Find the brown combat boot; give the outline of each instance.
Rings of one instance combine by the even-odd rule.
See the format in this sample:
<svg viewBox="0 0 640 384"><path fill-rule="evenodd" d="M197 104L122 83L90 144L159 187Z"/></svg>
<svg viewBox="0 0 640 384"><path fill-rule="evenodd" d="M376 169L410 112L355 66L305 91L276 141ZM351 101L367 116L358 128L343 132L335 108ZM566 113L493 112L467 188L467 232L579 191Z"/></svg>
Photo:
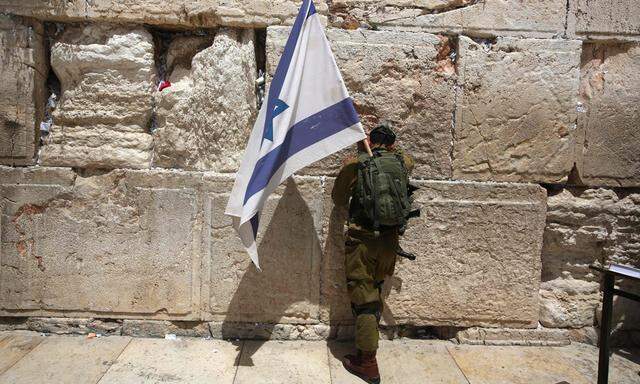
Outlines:
<svg viewBox="0 0 640 384"><path fill-rule="evenodd" d="M346 355L342 360L343 365L348 371L364 380L370 384L380 384L380 377L376 357L376 351L370 352L358 350L356 355Z"/></svg>

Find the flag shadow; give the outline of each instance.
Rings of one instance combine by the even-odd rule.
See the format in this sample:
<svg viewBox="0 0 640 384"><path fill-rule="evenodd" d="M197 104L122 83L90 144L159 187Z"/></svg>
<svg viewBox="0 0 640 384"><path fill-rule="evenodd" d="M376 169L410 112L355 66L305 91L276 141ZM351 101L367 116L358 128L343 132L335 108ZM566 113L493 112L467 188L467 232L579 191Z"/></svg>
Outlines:
<svg viewBox="0 0 640 384"><path fill-rule="evenodd" d="M321 213L319 209L322 196L317 187L303 181L299 185L290 177L279 199L270 199L265 205L261 219L261 229L258 236L258 251L262 271L259 271L246 259L236 273L240 274L244 266L244 272L228 306L225 318L221 326L221 335L223 339L236 339L255 340L243 343L241 357L236 361L236 365L247 366L255 365L252 357L268 339L287 339L293 337L292 333L300 332L296 324L317 322L319 307L321 246L320 248Z"/></svg>

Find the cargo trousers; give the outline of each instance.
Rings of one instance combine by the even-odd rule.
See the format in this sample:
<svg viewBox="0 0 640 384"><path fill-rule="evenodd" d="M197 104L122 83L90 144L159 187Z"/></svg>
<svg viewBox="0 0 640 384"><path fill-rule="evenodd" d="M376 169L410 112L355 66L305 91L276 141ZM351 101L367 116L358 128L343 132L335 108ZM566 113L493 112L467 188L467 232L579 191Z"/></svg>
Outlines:
<svg viewBox="0 0 640 384"><path fill-rule="evenodd" d="M380 317L383 309L383 300L381 295L382 285L386 276L391 276L394 272L399 238L397 229L389 229L381 232L377 236L372 232L351 224L348 228L345 238L345 268L348 292L355 319L355 344L358 349L364 351L375 351L378 347Z"/></svg>

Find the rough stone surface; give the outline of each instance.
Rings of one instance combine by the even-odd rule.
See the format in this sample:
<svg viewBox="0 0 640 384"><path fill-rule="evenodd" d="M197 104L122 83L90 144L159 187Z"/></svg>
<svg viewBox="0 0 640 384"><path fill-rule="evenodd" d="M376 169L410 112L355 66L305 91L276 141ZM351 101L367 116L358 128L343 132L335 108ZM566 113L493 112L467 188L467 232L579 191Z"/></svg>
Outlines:
<svg viewBox="0 0 640 384"><path fill-rule="evenodd" d="M49 334L83 334L96 333L102 336L111 335L121 335L122 322L117 320L103 320L87 318L67 318L45 317L30 317L25 322L25 328L37 332Z"/></svg>
<svg viewBox="0 0 640 384"><path fill-rule="evenodd" d="M584 43L582 54L582 70L580 96L586 112L579 114L578 126L584 138L584 143L577 155L580 162L579 167L581 182L587 185L606 186L640 186L640 136L637 131L640 124L640 51L640 43L613 44L601 43ZM640 13L638 24L640 29Z"/></svg>
<svg viewBox="0 0 640 384"><path fill-rule="evenodd" d="M2 88L0 95L0 164L19 165L33 164L36 150L36 141L39 136L39 124L43 117L43 110L45 102L45 86L47 67L43 37L43 28L39 23L31 22L2 14L0 18L0 81Z"/></svg>
<svg viewBox="0 0 640 384"><path fill-rule="evenodd" d="M209 326L212 336L217 339L240 339L263 340L306 340L310 341L325 340L331 338L332 334L330 326L322 324L279 324L216 322L210 322Z"/></svg>
<svg viewBox="0 0 640 384"><path fill-rule="evenodd" d="M409 228L401 242L404 249L415 252L418 256L416 261L401 260L397 263L395 276L386 280L384 293L388 294L383 322L391 325L405 323L420 325L491 326L536 327L538 320L538 295L541 241L545 217L545 190L535 185L429 181L419 183L420 189L416 194L416 201L422 208L422 216L409 222ZM350 321L352 317L346 293L343 268L343 248L342 221L344 213L335 207L325 219L326 236L322 291L323 320L333 322Z"/></svg>
<svg viewBox="0 0 640 384"><path fill-rule="evenodd" d="M194 321L193 322L183 321L165 321L143 320L124 320L122 327L122 334L127 336L150 337L163 337L168 334L173 334L178 336L199 337L210 337L209 327L207 323Z"/></svg>
<svg viewBox="0 0 640 384"><path fill-rule="evenodd" d="M68 21L101 21L123 23L149 24L167 26L204 27L213 27L221 25L247 27L264 27L268 25L292 24L298 12L299 2L290 0L262 0L254 1L240 0L236 1L206 0L193 1L189 0L95 0L88 2L83 0L53 1L28 0L19 2L12 0L0 0L0 7L3 11L47 20ZM319 13L326 13L327 4L321 0L314 3Z"/></svg>
<svg viewBox="0 0 640 384"><path fill-rule="evenodd" d="M65 334L85 334L89 333L88 324L91 319L81 318L51 318L43 317L45 318L31 317L26 322L29 330L42 333Z"/></svg>
<svg viewBox="0 0 640 384"><path fill-rule="evenodd" d="M618 40L640 40L640 9L636 0L618 0L614 1L600 0L570 0L570 5L568 15L568 31L571 36L573 34L579 38L592 40L596 39L609 40L613 39Z"/></svg>
<svg viewBox="0 0 640 384"><path fill-rule="evenodd" d="M541 283L540 295L540 323L546 327L577 328L593 325L594 319L595 311L600 301L600 284L597 282L574 279L569 276L566 278L559 278Z"/></svg>
<svg viewBox="0 0 640 384"><path fill-rule="evenodd" d="M550 37L565 34L566 1L562 0L425 0L416 1L398 0L338 0L331 3L331 24L350 29L362 26L381 28L416 29L451 34L463 34L477 36L487 36Z"/></svg>
<svg viewBox="0 0 640 384"><path fill-rule="evenodd" d="M570 345L571 339L566 331L558 329L546 329L539 327L536 329L515 329L493 328L471 328L457 333L456 338L461 344L480 345L513 345L536 346L555 346Z"/></svg>
<svg viewBox="0 0 640 384"><path fill-rule="evenodd" d="M454 109L455 89L455 72L451 57L452 42L447 38L425 33L385 31L348 31L329 28L327 34L347 88L365 127L371 129L383 120L391 122L398 136L399 144L414 156L416 164L413 176L423 178L443 179L451 177L451 121ZM274 27L267 30L267 71L273 74L290 29L282 27ZM351 152L344 151L301 170L302 174L336 174L341 164L340 159Z"/></svg>
<svg viewBox="0 0 640 384"><path fill-rule="evenodd" d="M462 90L456 113L453 171L454 178L481 180L510 181L555 182L565 180L574 164L575 129L577 96L579 77L580 45L579 41L499 38L495 43L476 42L462 35L459 40L459 60L457 64Z"/></svg>
<svg viewBox="0 0 640 384"><path fill-rule="evenodd" d="M640 195L637 191L619 192L608 189L574 189L551 190L548 200L548 210L542 254L541 321L546 327L575 327L593 325L599 298L599 286L600 276L587 268L592 263L605 264L610 262L640 267ZM635 304L623 298L616 298L614 321L622 328L637 329L640 322L640 314ZM633 286L626 287L622 287L633 291Z"/></svg>
<svg viewBox="0 0 640 384"><path fill-rule="evenodd" d="M53 125L41 153L41 162L45 165L91 168L149 168L151 159L152 137L148 132L153 104L153 90L155 79L154 47L152 36L143 29L130 29L101 25L69 27L57 38L51 49L51 65L60 82L62 94L53 115Z"/></svg>
<svg viewBox="0 0 640 384"><path fill-rule="evenodd" d="M223 214L232 185L232 177L227 177L226 182L218 185L219 190L209 192L205 198L205 246L206 258L210 259L209 284L202 296L208 298L207 309L213 321L224 321L222 333L231 332L235 326L235 322L292 323L318 323L318 314L321 249L321 220L323 209L323 184L318 178L302 177L290 179L270 196L262 210L258 235L258 250L261 272L251 263L232 225L231 219Z"/></svg>
<svg viewBox="0 0 640 384"><path fill-rule="evenodd" d="M256 75L256 66L253 31L224 29L217 32L212 44L206 45L209 39L205 37L177 38L169 45L166 76L173 86L156 93L157 129L154 133L154 165L161 167L236 172L255 116L256 102L254 83ZM198 52L202 44L206 46Z"/></svg>
<svg viewBox="0 0 640 384"><path fill-rule="evenodd" d="M196 225L197 201L195 192L188 184L189 178L174 180L171 173L149 172L142 173L118 171L102 174L79 176L70 185L70 175L54 178L55 172L43 168L10 171L7 180L2 173L0 188L2 199L0 265L0 313L12 315L28 314L45 316L65 310L65 316L111 312L115 318L126 314L143 314L147 316L188 318L197 315L199 285L199 229Z"/></svg>

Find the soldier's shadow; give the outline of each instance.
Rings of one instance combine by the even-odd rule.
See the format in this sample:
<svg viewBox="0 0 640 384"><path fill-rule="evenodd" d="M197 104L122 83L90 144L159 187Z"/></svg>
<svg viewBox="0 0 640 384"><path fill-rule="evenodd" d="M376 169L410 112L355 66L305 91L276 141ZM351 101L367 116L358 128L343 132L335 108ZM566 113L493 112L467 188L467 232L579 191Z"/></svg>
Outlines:
<svg viewBox="0 0 640 384"><path fill-rule="evenodd" d="M291 337L288 332L298 332L294 326L284 326L280 324L310 322L318 318L321 250L320 242L321 220L319 208L313 213L296 183L291 177L287 182L281 197L268 201L261 217L261 228L258 235L258 251L262 271L258 271L245 254L244 259L236 267L235 274L243 274L230 302L220 331L223 339L242 339L246 342L236 342L239 352L235 365L250 366L254 365L253 356L268 339L285 339ZM312 206L321 208L321 201L312 200ZM315 191L313 199L322 199L322 195Z"/></svg>

